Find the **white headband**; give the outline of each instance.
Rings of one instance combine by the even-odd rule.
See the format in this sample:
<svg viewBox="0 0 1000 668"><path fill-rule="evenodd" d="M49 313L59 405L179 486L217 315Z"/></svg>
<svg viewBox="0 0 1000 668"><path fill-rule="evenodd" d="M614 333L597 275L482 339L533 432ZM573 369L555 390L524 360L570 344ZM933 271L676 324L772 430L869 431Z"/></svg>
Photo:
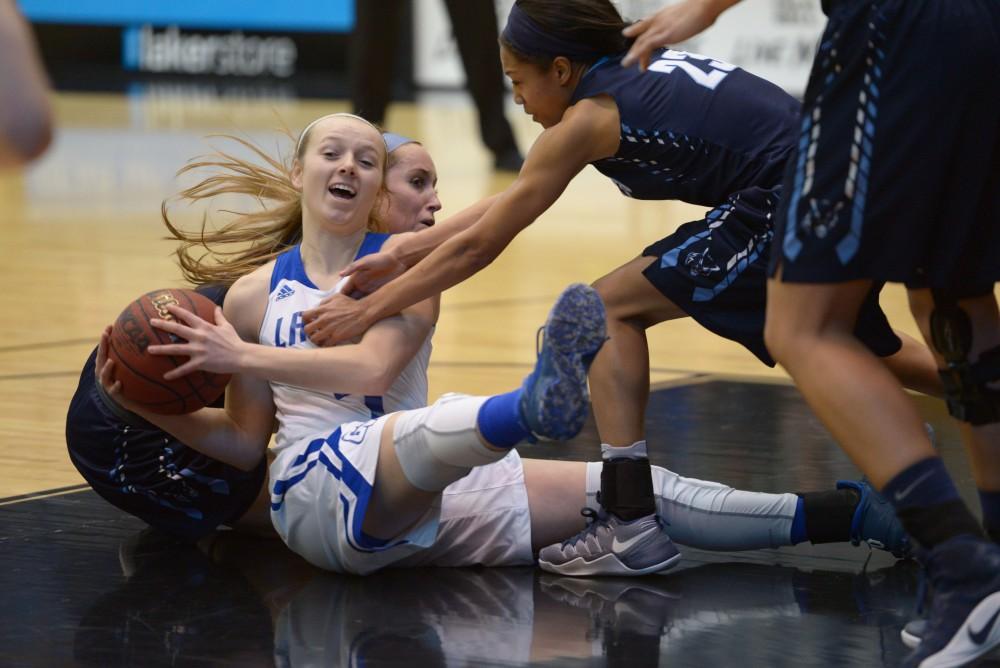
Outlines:
<svg viewBox="0 0 1000 668"><path fill-rule="evenodd" d="M347 112L337 112L320 117L314 120L307 125L300 134L296 144L294 156L298 157L303 139L308 133L314 125L326 119L334 117L345 117L359 120L369 125L381 135L381 131L372 123L363 117Z"/></svg>

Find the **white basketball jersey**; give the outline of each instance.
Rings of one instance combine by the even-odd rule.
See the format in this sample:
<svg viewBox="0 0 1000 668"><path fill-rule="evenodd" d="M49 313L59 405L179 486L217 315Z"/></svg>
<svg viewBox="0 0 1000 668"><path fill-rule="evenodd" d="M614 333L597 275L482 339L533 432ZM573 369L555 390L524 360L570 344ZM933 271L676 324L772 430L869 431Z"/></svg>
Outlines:
<svg viewBox="0 0 1000 668"><path fill-rule="evenodd" d="M295 386L270 382L279 426L274 447L279 450L300 439L320 433L327 434L341 424L353 421L364 421L392 412L423 407L427 402L427 371L431 350L431 335L428 335L422 346L385 395L379 396L319 392ZM282 347L316 348L305 333L302 312L313 308L337 290L321 290L307 277L301 258L300 247L297 245L277 257L272 274L267 308L259 335L260 344ZM368 232L357 254L358 258L378 251L388 235Z"/></svg>

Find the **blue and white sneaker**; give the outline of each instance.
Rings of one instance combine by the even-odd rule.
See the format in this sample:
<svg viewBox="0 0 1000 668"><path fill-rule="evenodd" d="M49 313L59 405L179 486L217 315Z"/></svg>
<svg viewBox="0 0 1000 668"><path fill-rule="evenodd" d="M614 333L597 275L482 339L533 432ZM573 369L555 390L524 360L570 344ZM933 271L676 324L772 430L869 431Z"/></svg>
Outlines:
<svg viewBox="0 0 1000 668"><path fill-rule="evenodd" d="M837 481L836 489L851 488L861 495L850 526L850 540L853 545L859 545L862 541L874 548L888 551L898 558L909 558L911 551L911 545L909 537L898 518L892 505L864 479L857 481Z"/></svg>
<svg viewBox="0 0 1000 668"><path fill-rule="evenodd" d="M595 289L583 284L572 284L560 295L550 312L546 323L540 330L541 339L534 371L525 379L519 409L525 424L535 437L544 440L568 440L580 432L589 412L589 397L587 378L590 365L606 338L606 322L604 305Z"/></svg>
<svg viewBox="0 0 1000 668"><path fill-rule="evenodd" d="M904 665L922 668L940 668L967 665L1000 645L1000 546L974 536L960 535L940 544L929 551L926 566L933 588L933 594L929 616L918 647L906 660Z"/></svg>
<svg viewBox="0 0 1000 668"><path fill-rule="evenodd" d="M681 559L681 555L664 528L658 516L652 514L629 521L622 520L613 514L602 510L596 511L588 507L580 511L588 520L588 526L570 539L543 548L539 553L538 562L543 570L561 575L576 576L616 575L621 576L639 576L666 570L674 566Z"/></svg>

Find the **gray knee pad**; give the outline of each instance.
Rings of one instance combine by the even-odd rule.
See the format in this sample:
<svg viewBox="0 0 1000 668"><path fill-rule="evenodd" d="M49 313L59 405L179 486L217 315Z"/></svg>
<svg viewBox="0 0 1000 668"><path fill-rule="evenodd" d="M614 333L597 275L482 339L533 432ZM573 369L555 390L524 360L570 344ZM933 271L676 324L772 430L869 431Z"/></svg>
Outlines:
<svg viewBox="0 0 1000 668"><path fill-rule="evenodd" d="M508 451L490 449L482 443L477 430L477 417L480 408L487 398L450 394L442 397L432 406L402 413L396 422L393 435L396 455L405 476L415 487L427 491L439 491L468 474L473 467L492 463L504 457Z"/></svg>
<svg viewBox="0 0 1000 668"><path fill-rule="evenodd" d="M935 306L930 319L932 343L945 360L947 366L939 371L944 386L949 413L955 418L975 426L1000 422L1000 392L990 387L990 383L1000 380L1000 346L984 351L975 363L970 363L968 359L972 344L972 326L968 315L961 309L956 300L935 294Z"/></svg>

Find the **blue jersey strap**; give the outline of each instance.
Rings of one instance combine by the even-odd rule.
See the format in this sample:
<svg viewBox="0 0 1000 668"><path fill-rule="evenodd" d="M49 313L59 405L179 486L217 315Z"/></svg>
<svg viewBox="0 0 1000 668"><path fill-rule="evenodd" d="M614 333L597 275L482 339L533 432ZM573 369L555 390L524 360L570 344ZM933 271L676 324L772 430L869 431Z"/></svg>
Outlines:
<svg viewBox="0 0 1000 668"><path fill-rule="evenodd" d="M273 292L280 280L285 279L296 281L305 286L316 289L316 287L306 274L300 252L301 245L298 244L280 254L277 258L272 273L269 292Z"/></svg>
<svg viewBox="0 0 1000 668"><path fill-rule="evenodd" d="M368 232L365 237L355 257L355 261L365 256L379 252L387 239L391 236L387 233Z"/></svg>
<svg viewBox="0 0 1000 668"><path fill-rule="evenodd" d="M304 268L301 257L301 244L297 244L279 255L276 260L275 266L272 272L269 292L273 292L280 280L285 279L296 281L308 287L316 289L315 285L309 278ZM368 232L364 238L354 260L380 251L385 242L389 237L389 233L382 233Z"/></svg>

